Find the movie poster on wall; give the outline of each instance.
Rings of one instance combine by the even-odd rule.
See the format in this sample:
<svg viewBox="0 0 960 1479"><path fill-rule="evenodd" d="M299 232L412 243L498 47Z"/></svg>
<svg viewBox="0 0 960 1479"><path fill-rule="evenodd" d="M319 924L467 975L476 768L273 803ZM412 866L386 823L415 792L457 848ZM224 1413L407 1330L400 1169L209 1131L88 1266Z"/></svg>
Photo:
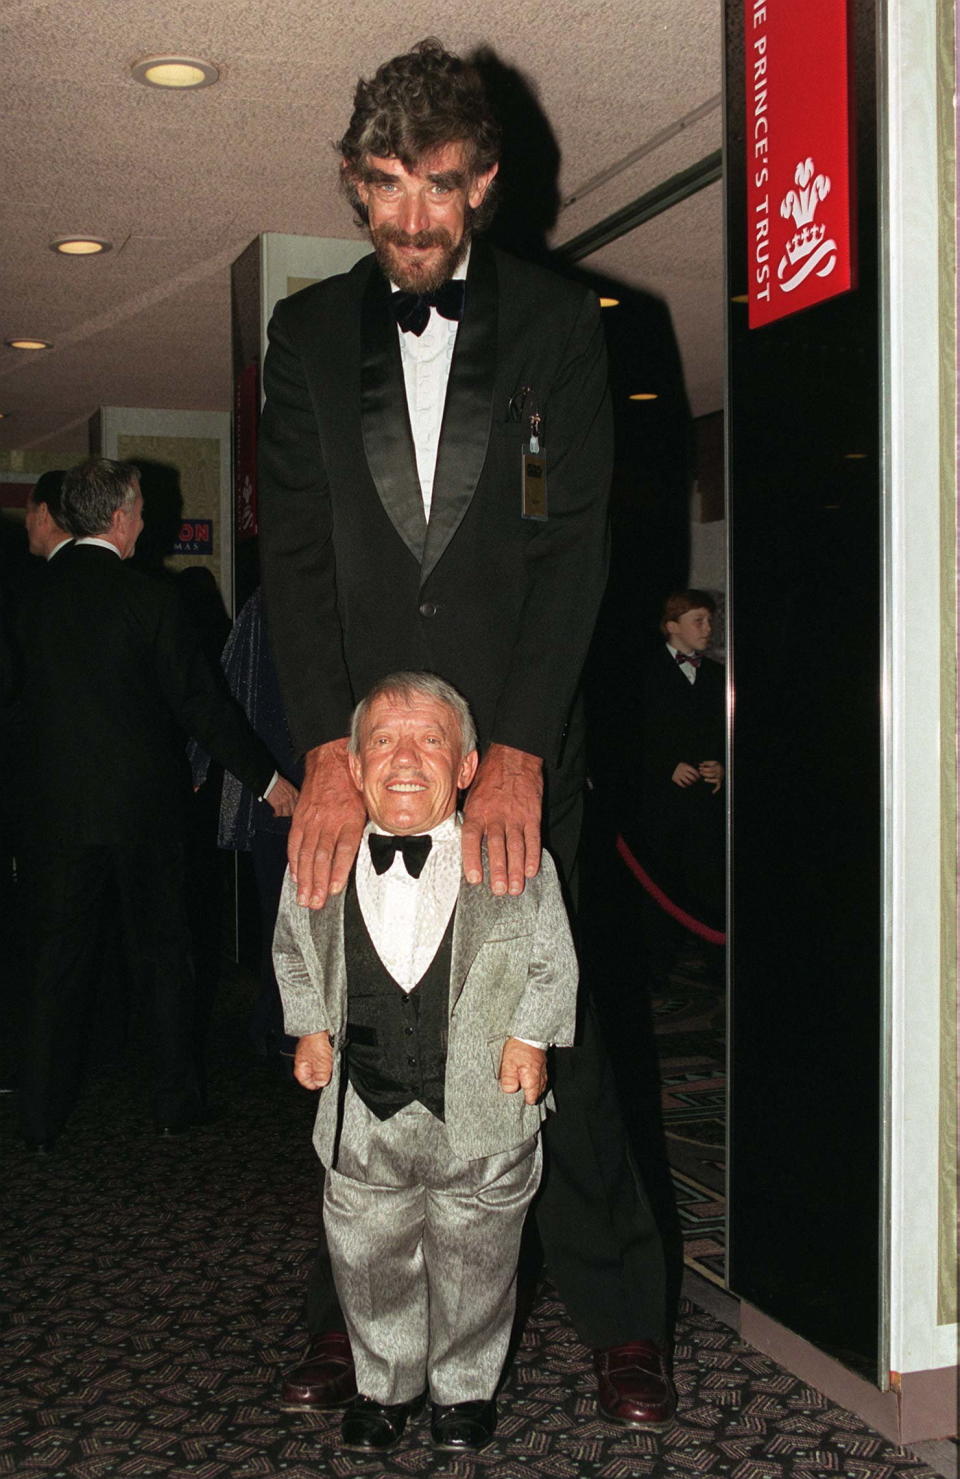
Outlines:
<svg viewBox="0 0 960 1479"><path fill-rule="evenodd" d="M747 253L749 276L749 322L751 330L847 291L855 284L847 0L803 0L802 5L778 0L745 0L745 51L747 186Z"/></svg>

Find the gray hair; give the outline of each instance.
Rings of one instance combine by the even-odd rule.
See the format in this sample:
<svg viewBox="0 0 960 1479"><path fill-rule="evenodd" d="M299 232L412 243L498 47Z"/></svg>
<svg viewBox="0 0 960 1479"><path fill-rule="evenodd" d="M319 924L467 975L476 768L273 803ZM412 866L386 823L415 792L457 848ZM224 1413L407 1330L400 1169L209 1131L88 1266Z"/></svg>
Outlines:
<svg viewBox="0 0 960 1479"><path fill-rule="evenodd" d="M455 688L437 675L426 672L401 671L389 675L378 681L356 706L352 715L348 749L353 755L359 752L362 724L371 705L379 698L388 695L409 704L417 697L425 697L448 707L456 715L461 742L461 760L478 747L476 727L467 702Z"/></svg>
<svg viewBox="0 0 960 1479"><path fill-rule="evenodd" d="M58 521L77 538L101 535L109 528L116 509L133 507L139 488L139 469L131 463L99 457L90 459L64 473L61 495L61 511Z"/></svg>

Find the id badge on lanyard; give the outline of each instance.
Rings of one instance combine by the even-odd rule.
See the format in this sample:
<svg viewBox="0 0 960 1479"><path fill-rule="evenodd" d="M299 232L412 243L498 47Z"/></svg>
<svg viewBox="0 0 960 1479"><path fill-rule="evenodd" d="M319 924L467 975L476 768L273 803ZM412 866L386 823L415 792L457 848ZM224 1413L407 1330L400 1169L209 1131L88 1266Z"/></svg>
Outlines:
<svg viewBox="0 0 960 1479"><path fill-rule="evenodd" d="M528 434L524 438L521 457L521 518L545 521L548 516L545 451L543 445L542 418L539 412L533 411L528 418Z"/></svg>

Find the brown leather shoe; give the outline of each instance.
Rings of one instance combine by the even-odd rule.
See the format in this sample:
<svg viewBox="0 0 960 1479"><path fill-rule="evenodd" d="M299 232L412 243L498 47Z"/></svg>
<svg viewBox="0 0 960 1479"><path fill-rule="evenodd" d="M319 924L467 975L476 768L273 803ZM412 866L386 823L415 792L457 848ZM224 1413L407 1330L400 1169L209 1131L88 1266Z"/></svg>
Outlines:
<svg viewBox="0 0 960 1479"><path fill-rule="evenodd" d="M653 1341L638 1341L594 1352L594 1363L598 1379L598 1404L601 1415L609 1421L625 1426L654 1430L668 1427L676 1411L677 1399L667 1360L661 1348Z"/></svg>
<svg viewBox="0 0 960 1479"><path fill-rule="evenodd" d="M354 1364L348 1336L340 1331L311 1337L304 1360L283 1374L279 1401L284 1410L297 1411L341 1407L357 1395Z"/></svg>

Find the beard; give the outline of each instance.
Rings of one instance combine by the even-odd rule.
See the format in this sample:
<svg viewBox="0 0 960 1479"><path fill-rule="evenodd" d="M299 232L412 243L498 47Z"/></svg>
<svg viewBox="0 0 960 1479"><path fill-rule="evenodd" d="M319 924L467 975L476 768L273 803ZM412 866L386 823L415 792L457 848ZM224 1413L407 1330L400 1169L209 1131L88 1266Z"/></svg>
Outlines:
<svg viewBox="0 0 960 1479"><path fill-rule="evenodd" d="M387 222L378 227L370 229L371 240L379 266L386 276L404 291L422 294L434 292L449 280L465 256L469 243L469 230L465 228L459 241L455 245L449 232L444 228L440 227L411 234L403 231L392 222ZM417 262L399 254L400 247L441 248L440 256L432 255L429 261Z"/></svg>

